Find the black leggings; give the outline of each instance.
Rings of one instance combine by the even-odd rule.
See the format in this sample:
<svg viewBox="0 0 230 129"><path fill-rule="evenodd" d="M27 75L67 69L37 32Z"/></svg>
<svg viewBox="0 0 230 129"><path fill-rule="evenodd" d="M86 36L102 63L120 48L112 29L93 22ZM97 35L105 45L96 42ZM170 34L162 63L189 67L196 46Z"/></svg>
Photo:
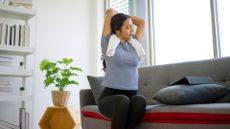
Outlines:
<svg viewBox="0 0 230 129"><path fill-rule="evenodd" d="M145 111L146 104L146 100L144 96L136 93L138 92L136 91L132 91L120 90L108 88L106 87L101 95L98 103L99 109L102 114L107 117L112 118L111 127L111 129L135 129L135 128L140 122L141 121Z"/></svg>

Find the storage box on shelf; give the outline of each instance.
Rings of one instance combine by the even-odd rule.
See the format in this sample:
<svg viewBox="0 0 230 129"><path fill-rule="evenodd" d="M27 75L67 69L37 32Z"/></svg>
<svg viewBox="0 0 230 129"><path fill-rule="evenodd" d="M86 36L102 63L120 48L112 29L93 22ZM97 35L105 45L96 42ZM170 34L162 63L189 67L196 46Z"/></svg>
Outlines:
<svg viewBox="0 0 230 129"><path fill-rule="evenodd" d="M21 59L20 63L20 67L10 68L0 68L0 78L6 78L10 80L16 78L19 80L20 86L11 85L13 88L17 87L17 93L13 93L7 94L9 93L0 94L0 107L8 107L2 105L7 105L8 101L10 103L18 102L22 105L15 108L19 110L15 112L20 112L19 114L3 114L5 110L9 110L5 108L1 108L0 111L1 113L0 120L5 120L3 119L10 120L6 118L10 116L16 118L18 123L17 126L20 126L20 129L29 129L34 127L30 121L33 119L32 109L33 103L33 88L33 82L29 81L29 85L27 79L34 77L33 76L33 66L27 66L32 64L31 59L33 60L35 50L34 45L35 44L31 45L30 38L31 34L30 29L31 26L30 21L35 15L35 11L36 10L3 5L0 5L0 56L5 57L3 56L10 57L17 57ZM26 91L24 95L20 95L19 91L19 87L23 87ZM20 113L22 108L26 108L24 114ZM22 121L23 118L20 115L24 115L26 121ZM28 58L30 55L30 62L28 65ZM22 68L20 68L21 66L22 64ZM11 122L13 121L6 121Z"/></svg>

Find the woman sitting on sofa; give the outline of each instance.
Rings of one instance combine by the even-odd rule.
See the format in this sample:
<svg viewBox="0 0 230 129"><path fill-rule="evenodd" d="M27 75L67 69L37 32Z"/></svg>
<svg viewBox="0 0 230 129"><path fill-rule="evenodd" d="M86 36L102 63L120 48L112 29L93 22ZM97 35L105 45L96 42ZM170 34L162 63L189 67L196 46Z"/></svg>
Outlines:
<svg viewBox="0 0 230 129"><path fill-rule="evenodd" d="M100 97L98 106L100 111L103 115L112 119L111 125L111 129L135 129L142 119L145 111L146 104L146 100L143 95L137 94L138 86L138 65L142 56L146 54L139 42L143 39L144 31L144 20L138 17L133 16L129 16L122 13L118 13L112 9L106 9L106 17L104 23L103 31L101 41L101 45L103 57L103 61L105 73L105 78L101 84L105 87L101 96ZM132 24L136 24L137 28L134 36L133 31Z"/></svg>

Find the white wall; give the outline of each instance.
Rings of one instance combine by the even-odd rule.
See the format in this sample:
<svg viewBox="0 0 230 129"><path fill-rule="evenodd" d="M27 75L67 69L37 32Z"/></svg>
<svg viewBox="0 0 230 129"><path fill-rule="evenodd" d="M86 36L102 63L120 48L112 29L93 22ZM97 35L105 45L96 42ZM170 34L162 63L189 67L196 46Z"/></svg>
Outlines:
<svg viewBox="0 0 230 129"><path fill-rule="evenodd" d="M79 87L69 87L66 89L72 91L70 98L69 105L75 106L77 111L79 111L79 89L89 88L86 76L89 74L96 75L98 71L97 69L98 67L97 58L98 60L97 48L99 41L99 34L101 26L101 21L98 22L98 11L103 10L103 8L97 9L103 4L102 0L98 1L94 0L35 0L35 7L37 11L36 22L36 45L35 78L35 84L34 113L34 117L33 121L34 129L39 129L38 123L42 116L47 106L52 106L51 95L51 90L55 88L52 85L50 88L44 89L43 81L44 77L44 73L40 73L39 67L40 61L45 58L52 60L59 59L65 57L71 57L75 60L74 64L83 69L84 73L79 75Z"/></svg>

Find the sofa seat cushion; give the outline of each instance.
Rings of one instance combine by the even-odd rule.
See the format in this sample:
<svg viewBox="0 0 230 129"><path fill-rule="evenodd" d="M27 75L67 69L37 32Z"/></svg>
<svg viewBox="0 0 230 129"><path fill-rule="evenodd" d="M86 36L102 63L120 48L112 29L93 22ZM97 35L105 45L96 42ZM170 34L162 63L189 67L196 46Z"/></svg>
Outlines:
<svg viewBox="0 0 230 129"><path fill-rule="evenodd" d="M160 104L154 105L148 105L146 108L146 112L143 119L143 122L151 123L155 123L186 124L230 124L230 103L214 103L210 104L203 104L183 105L164 105ZM111 119L107 118L100 114L98 109L96 105L90 105L83 107L81 111L83 117L98 119L106 121L111 121Z"/></svg>

